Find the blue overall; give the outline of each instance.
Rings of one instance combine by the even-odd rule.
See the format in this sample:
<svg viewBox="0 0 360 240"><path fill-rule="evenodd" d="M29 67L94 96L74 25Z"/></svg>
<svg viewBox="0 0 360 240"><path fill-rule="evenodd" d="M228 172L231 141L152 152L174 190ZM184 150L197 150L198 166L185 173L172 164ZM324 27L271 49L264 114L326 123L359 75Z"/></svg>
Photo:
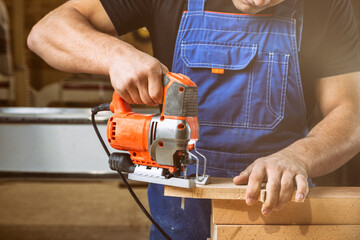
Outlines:
<svg viewBox="0 0 360 240"><path fill-rule="evenodd" d="M302 0L286 0L277 6L274 15L252 15L223 13L204 11L205 0L188 0L188 11L183 13L176 41L172 71L182 73L188 76L197 84L199 92L199 112L200 138L197 144L198 150L208 158L207 173L213 177L234 177L256 159L273 153L306 136L307 132L305 111L298 57L302 27ZM151 213L159 224L173 239L202 240L210 236L210 224L211 204L209 200L185 199L185 210L181 209L181 198L163 197L163 185L149 184L148 195ZM163 239L160 233L152 226L150 239ZM194 171L194 167L190 167L189 172ZM215 69L221 69L220 74Z"/></svg>

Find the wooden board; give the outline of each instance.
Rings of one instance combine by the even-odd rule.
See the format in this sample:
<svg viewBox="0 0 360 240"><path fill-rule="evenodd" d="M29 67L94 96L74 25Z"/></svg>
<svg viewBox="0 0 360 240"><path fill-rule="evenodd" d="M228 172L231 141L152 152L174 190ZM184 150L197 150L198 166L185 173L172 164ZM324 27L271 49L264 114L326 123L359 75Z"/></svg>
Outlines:
<svg viewBox="0 0 360 240"><path fill-rule="evenodd" d="M211 184L190 189L171 187L165 187L165 195L172 196L192 198L206 198L213 199L213 220L215 224L360 224L360 188L352 187L324 187L312 188L304 203L291 202L278 212L274 212L268 217L262 216L261 211L262 202L267 194L263 188L257 202L252 206L247 206L243 199L245 198L246 186L238 186L232 183L232 179L226 178L213 178Z"/></svg>
<svg viewBox="0 0 360 240"><path fill-rule="evenodd" d="M207 185L199 185L195 188L191 188L189 189L169 186L165 186L165 190L164 194L167 196L183 197L188 198L221 199L236 199L241 200L245 199L245 194L247 185L236 185L232 182L232 178L211 178L211 183ZM310 192L307 198L332 199L347 198L351 198L360 199L360 187L316 187L310 189ZM263 201L265 200L266 192L264 188L263 188L258 199L258 200ZM294 196L291 200L294 201Z"/></svg>
<svg viewBox="0 0 360 240"><path fill-rule="evenodd" d="M245 199L245 195L247 187L246 185L236 185L233 183L231 178L211 178L211 183L207 185L198 185L194 188L182 188L169 186L165 186L165 190L164 192L165 196L169 196L189 198L193 198L216 199L238 199L242 200ZM265 197L265 189L262 189L259 195L258 201L264 201Z"/></svg>
<svg viewBox="0 0 360 240"><path fill-rule="evenodd" d="M304 239L329 240L349 240L360 239L360 225L302 225L298 226L274 225L242 225L238 226L224 225L215 225L216 236L212 235L212 240L252 240L254 239L259 240L263 239L270 240L280 240L285 239L300 240Z"/></svg>
<svg viewBox="0 0 360 240"><path fill-rule="evenodd" d="M326 199L324 198L310 198L301 203L289 202L284 208L277 212L273 212L270 216L263 216L261 213L262 202L257 202L251 206L246 205L245 201L237 200L213 200L213 220L215 224L288 224L360 224L360 199L352 198L343 199L337 198Z"/></svg>

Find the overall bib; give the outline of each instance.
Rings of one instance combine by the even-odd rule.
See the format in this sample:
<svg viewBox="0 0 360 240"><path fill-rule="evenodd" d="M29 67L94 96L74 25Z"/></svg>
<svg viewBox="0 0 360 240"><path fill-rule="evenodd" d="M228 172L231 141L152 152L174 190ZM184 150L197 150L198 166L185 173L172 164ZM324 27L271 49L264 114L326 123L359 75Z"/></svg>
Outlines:
<svg viewBox="0 0 360 240"><path fill-rule="evenodd" d="M200 136L197 146L198 150L208 158L207 173L212 177L235 177L257 158L269 155L284 148L307 134L305 107L303 96L298 57L302 27L302 0L287 0L279 4L273 14L245 15L204 11L205 0L188 0L188 11L183 13L176 41L172 71L185 74L197 84L199 96L199 113ZM181 198L163 197L163 185L150 184L148 191L149 204L152 216L172 239L205 239L210 236L210 224L211 200L185 199L185 209L181 210ZM152 226L150 239L163 239L160 233ZM189 175L195 167L189 167Z"/></svg>

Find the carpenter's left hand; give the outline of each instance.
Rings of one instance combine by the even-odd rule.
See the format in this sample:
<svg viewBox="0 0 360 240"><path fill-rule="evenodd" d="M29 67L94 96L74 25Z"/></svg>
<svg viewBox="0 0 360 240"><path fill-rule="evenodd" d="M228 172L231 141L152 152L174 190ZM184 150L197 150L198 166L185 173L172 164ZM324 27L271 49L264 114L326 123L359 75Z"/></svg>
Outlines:
<svg viewBox="0 0 360 240"><path fill-rule="evenodd" d="M307 179L308 177L307 169L306 165L299 160L292 154L286 154L279 152L272 155L258 159L252 163L249 167L233 179L234 184L249 184L246 193L246 203L251 206L257 198L263 181L266 180L266 199L261 210L263 215L270 215L273 210L280 210L292 197L294 189L294 181L297 187L295 200L299 202L303 202L309 191Z"/></svg>

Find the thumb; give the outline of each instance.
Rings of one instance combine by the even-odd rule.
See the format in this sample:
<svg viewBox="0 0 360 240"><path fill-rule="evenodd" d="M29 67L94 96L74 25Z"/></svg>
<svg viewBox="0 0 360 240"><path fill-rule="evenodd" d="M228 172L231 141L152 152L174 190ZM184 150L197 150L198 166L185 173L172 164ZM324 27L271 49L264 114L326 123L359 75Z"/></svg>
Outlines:
<svg viewBox="0 0 360 240"><path fill-rule="evenodd" d="M160 63L160 67L163 75L165 75L170 71L168 69L164 64Z"/></svg>
<svg viewBox="0 0 360 240"><path fill-rule="evenodd" d="M160 71L162 72L159 72L155 75L149 77L148 85L149 93L150 97L152 98L154 102L158 104L162 104L163 98L163 93L162 76L168 73L168 70L166 66L159 62L160 66Z"/></svg>

